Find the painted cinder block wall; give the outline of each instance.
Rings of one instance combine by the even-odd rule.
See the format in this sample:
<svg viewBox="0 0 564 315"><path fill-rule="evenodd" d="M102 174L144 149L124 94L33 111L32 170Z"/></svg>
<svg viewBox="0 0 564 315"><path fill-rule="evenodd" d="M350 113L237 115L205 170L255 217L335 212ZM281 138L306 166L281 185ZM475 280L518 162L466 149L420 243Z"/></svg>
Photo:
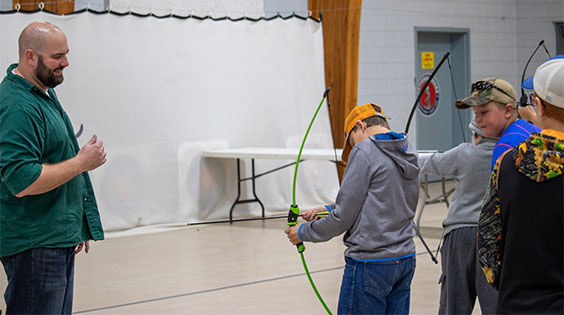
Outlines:
<svg viewBox="0 0 564 315"><path fill-rule="evenodd" d="M393 129L403 131L412 105L416 97L414 85L415 67L414 63L415 55L414 27L459 28L470 30L470 77L472 81L489 76L498 76L506 79L518 89L523 69L527 60L540 41L544 39L551 54L555 55L556 35L554 22L562 22L564 18L564 1L560 0L465 0L405 0L397 1L375 0L364 0L362 7L360 33L358 99L359 104L374 102L381 104L392 118L391 125ZM528 68L527 75L531 75L535 68L548 57L544 51L539 51ZM412 142L416 138L413 121L410 130ZM463 91L457 94L468 94L469 88Z"/></svg>

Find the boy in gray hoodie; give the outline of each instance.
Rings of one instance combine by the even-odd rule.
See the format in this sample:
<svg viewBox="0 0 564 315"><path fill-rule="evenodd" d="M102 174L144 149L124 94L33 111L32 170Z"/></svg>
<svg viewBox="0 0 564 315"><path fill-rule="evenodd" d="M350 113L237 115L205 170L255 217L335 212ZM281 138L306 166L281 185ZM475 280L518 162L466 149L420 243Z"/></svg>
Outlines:
<svg viewBox="0 0 564 315"><path fill-rule="evenodd" d="M345 121L346 141L342 159L348 163L336 201L328 216L319 220L304 223L299 226L288 227L285 231L291 243L296 244L303 241L322 242L346 232L343 238L346 249L344 253L346 263L340 292L338 314L409 314L410 294L410 287L415 268L415 245L413 241L414 232L412 222L417 204L419 192L419 173L418 158L415 148L407 141L407 135L392 132L380 107L374 104L366 104L354 108L348 115Z"/></svg>
<svg viewBox="0 0 564 315"><path fill-rule="evenodd" d="M445 220L443 221L444 235L444 242L441 248L441 276L439 282L441 284L439 314L471 314L477 297L483 314L496 314L497 292L488 284L477 260L476 245L476 237L481 206L487 187L490 174L490 164L495 144L497 139L484 137L483 132L473 120L468 126L473 132L474 144L468 143L463 143L443 153L435 153L429 156L420 156L421 173L433 174L439 176L454 176L456 189Z"/></svg>

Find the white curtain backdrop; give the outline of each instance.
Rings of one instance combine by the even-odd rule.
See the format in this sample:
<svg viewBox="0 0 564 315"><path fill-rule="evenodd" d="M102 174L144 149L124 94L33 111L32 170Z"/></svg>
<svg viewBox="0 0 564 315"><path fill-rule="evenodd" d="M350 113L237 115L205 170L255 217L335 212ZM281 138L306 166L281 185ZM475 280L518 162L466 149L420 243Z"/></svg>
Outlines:
<svg viewBox="0 0 564 315"><path fill-rule="evenodd" d="M229 209L237 194L235 160L202 159L202 151L220 148L257 147L297 147L324 92L323 48L321 24L312 20L291 19L253 22L245 21L240 22L166 18L162 19L87 13L67 16L38 13L4 15L0 17L0 67L5 70L9 64L17 62L17 39L24 26L33 21L44 20L56 24L68 35L70 65L65 71L65 82L55 89L76 130L83 124L85 133L78 140L82 146L95 133L104 142L109 162L91 173L105 230L116 230L162 223L185 223L227 218ZM299 204L302 209L334 201L338 188L338 180L334 164L327 161L307 161L300 165L297 191ZM259 178L257 192L269 214L286 213L291 200L292 167ZM314 124L306 148L331 148L332 144L327 110L324 106ZM236 218L260 216L260 206L255 203L236 206L234 214ZM263 172L289 161L257 160L257 172ZM243 190L243 199L250 196L250 186ZM248 176L251 167L248 162L243 169Z"/></svg>

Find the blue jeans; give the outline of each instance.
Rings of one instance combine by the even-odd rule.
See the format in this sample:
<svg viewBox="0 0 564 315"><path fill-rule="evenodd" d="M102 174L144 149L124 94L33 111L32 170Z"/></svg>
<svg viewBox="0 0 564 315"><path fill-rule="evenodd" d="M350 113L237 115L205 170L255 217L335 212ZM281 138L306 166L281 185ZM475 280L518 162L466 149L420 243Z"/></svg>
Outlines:
<svg viewBox="0 0 564 315"><path fill-rule="evenodd" d="M0 258L7 276L8 284L4 295L7 307L6 314L71 314L73 293L75 247L67 248L35 248L10 256Z"/></svg>
<svg viewBox="0 0 564 315"><path fill-rule="evenodd" d="M338 310L338 314L408 314L410 303L410 288L415 269L415 256L386 261L370 262L359 262L345 256L345 262L346 262L339 299Z"/></svg>

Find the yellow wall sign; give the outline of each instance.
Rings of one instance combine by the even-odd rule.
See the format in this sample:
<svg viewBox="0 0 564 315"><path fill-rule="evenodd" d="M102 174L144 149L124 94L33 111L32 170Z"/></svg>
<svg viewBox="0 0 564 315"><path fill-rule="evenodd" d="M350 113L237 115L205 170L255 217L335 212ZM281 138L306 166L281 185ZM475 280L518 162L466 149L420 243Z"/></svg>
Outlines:
<svg viewBox="0 0 564 315"><path fill-rule="evenodd" d="M421 59L422 69L433 69L434 67L434 52L421 52Z"/></svg>

